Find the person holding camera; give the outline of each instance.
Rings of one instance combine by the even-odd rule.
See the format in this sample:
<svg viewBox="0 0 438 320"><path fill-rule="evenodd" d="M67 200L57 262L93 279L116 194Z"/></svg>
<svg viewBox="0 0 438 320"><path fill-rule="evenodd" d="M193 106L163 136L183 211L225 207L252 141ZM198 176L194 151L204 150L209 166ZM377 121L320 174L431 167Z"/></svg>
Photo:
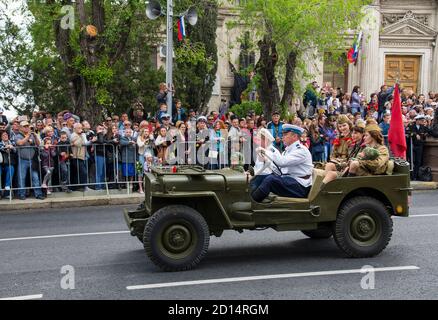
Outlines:
<svg viewBox="0 0 438 320"><path fill-rule="evenodd" d="M38 160L39 156L38 149L40 142L33 129L31 129L28 121L22 121L20 124L20 132L16 135L16 139L18 148L18 185L19 189L17 193L20 200L26 200L25 191L27 174L30 173L31 177L31 186L34 191L35 198L39 200L44 200L44 197L41 188L38 170Z"/></svg>
<svg viewBox="0 0 438 320"><path fill-rule="evenodd" d="M126 181L133 182L134 178L136 175L135 165L136 161L136 149L137 143L133 136L133 131L129 128L125 128L125 134L120 139L121 156L122 166L122 175ZM131 192L133 186L131 184Z"/></svg>

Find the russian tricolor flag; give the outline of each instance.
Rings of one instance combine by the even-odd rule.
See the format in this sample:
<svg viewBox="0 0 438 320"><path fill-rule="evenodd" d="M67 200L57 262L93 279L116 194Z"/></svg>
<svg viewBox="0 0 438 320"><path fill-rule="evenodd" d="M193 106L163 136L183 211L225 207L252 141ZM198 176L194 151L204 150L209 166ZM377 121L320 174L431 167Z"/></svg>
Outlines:
<svg viewBox="0 0 438 320"><path fill-rule="evenodd" d="M361 30L353 45L348 52L347 57L348 61L351 63L357 64L359 49L361 42L362 36L362 32Z"/></svg>
<svg viewBox="0 0 438 320"><path fill-rule="evenodd" d="M178 21L178 40L181 41L186 37L186 31L184 17L183 15Z"/></svg>

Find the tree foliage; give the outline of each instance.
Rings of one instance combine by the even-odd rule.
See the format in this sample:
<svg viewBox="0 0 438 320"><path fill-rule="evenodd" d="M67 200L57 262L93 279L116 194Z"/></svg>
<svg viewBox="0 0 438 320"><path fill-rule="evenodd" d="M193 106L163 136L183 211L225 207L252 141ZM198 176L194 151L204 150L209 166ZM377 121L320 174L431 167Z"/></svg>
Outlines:
<svg viewBox="0 0 438 320"><path fill-rule="evenodd" d="M159 33L159 22L148 20L145 15L145 2L140 0L116 1L93 0L89 1L79 0L75 1L67 0L27 1L27 5L16 7L14 13L7 0L1 0L0 59L0 97L6 107L14 107L19 112L29 112L35 109L45 110L53 112L69 109L81 116L86 117L92 122L99 120L106 113L125 111L137 100L141 100L150 112L156 109L155 95L159 82L164 80L164 72L156 70L151 58L156 49ZM72 6L73 10L74 29L62 27L64 21L70 22L66 17L65 6ZM85 27L89 25L96 26L97 36L90 36ZM15 15L25 18L19 25L14 19Z"/></svg>
<svg viewBox="0 0 438 320"><path fill-rule="evenodd" d="M238 23L230 24L230 28L238 25L244 29L251 30L252 38L258 47L260 57L256 65L256 70L260 78L259 88L259 96L268 117L274 109L289 106L302 78L307 79L309 75L306 70L306 64L318 61L325 52L331 52L334 57L341 55L350 43L346 42L347 35L357 32L364 16L363 7L370 4L371 0L252 0L241 2Z"/></svg>
<svg viewBox="0 0 438 320"><path fill-rule="evenodd" d="M177 96L188 106L201 111L206 111L212 92L216 77L218 58L216 40L218 9L218 4L216 0L186 0L177 2L176 8L177 12L182 12L192 6L196 7L199 17L196 26L191 26L186 22L188 37L184 42L175 42L175 50L176 60L174 76L175 87L177 92Z"/></svg>

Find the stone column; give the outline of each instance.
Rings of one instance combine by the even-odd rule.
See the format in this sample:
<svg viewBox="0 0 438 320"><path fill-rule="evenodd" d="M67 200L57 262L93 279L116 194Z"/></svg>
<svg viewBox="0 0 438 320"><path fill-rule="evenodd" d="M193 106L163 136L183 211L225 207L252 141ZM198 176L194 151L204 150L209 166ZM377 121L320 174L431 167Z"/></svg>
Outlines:
<svg viewBox="0 0 438 320"><path fill-rule="evenodd" d="M438 35L434 42L435 46L431 49L433 49L432 54L432 68L433 70L431 76L431 83L429 89L429 91L438 92ZM424 92L425 95L428 92Z"/></svg>
<svg viewBox="0 0 438 320"><path fill-rule="evenodd" d="M379 72L383 72L383 70L379 70L379 38L380 20L381 18L378 9L379 5L375 3L365 9L366 15L362 27L363 34L362 45L359 54L360 71L359 84L363 93L365 94L367 99L369 99L370 93L378 91L381 84L379 84Z"/></svg>

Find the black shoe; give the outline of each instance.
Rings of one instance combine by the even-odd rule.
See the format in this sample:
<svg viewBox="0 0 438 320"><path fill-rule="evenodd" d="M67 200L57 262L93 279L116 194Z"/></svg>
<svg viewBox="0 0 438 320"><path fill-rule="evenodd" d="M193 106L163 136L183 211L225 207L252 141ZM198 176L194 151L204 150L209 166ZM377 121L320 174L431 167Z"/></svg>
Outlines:
<svg viewBox="0 0 438 320"><path fill-rule="evenodd" d="M25 196L21 196L20 195L19 200L26 200L26 197Z"/></svg>
<svg viewBox="0 0 438 320"><path fill-rule="evenodd" d="M44 196L41 195L34 198L38 199L36 200L45 200Z"/></svg>
<svg viewBox="0 0 438 320"><path fill-rule="evenodd" d="M69 194L73 192L71 191L73 190L68 189L64 190L65 192L65 193Z"/></svg>

